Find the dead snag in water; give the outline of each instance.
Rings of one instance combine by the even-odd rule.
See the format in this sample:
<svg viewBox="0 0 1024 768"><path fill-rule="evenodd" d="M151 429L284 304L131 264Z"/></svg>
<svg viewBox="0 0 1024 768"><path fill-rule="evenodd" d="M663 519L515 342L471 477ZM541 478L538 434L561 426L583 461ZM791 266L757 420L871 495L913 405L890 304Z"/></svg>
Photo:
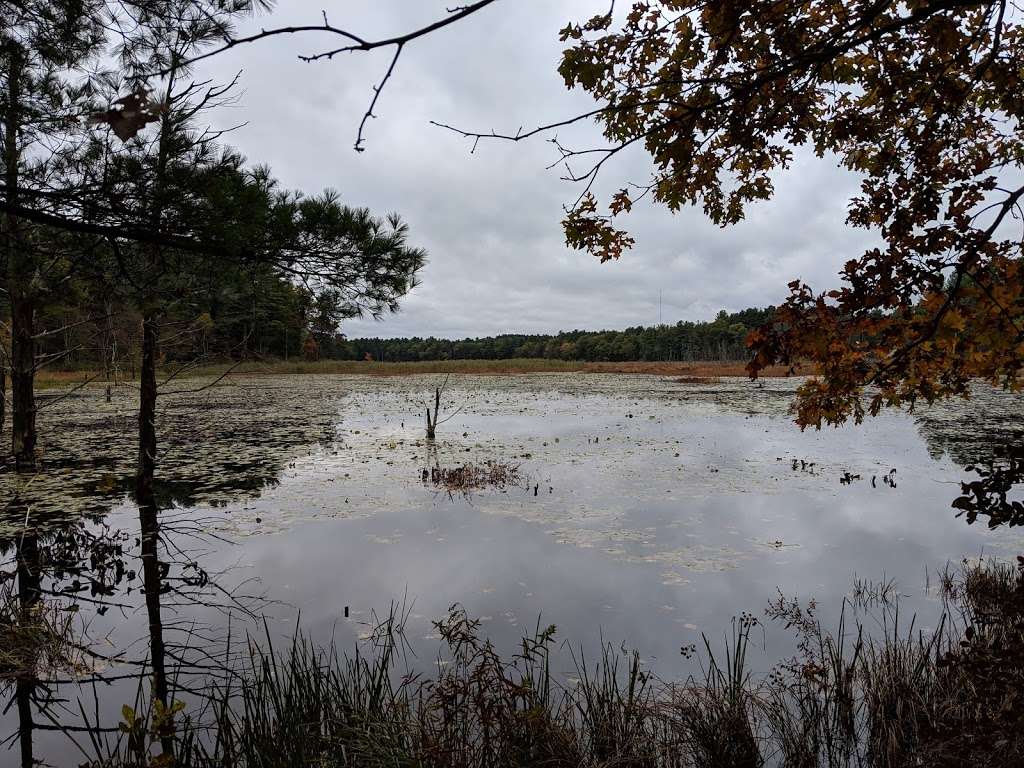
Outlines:
<svg viewBox="0 0 1024 768"><path fill-rule="evenodd" d="M447 385L450 375L446 375L445 379L440 387L435 387L434 409L432 414L429 404L424 404L426 412L426 437L429 441L435 439L436 433L436 427L452 418L463 409L460 407L442 421L438 421L441 401L441 397Z"/></svg>

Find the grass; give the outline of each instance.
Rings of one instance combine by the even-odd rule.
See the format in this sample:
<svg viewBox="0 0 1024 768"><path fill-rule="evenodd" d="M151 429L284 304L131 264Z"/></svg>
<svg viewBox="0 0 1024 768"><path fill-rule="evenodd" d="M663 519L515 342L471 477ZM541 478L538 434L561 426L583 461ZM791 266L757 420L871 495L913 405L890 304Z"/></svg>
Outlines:
<svg viewBox="0 0 1024 768"><path fill-rule="evenodd" d="M716 376L705 376L687 375L673 380L675 383L690 384L716 384L720 383L720 378Z"/></svg>
<svg viewBox="0 0 1024 768"><path fill-rule="evenodd" d="M447 373L485 375L503 375L581 372L594 373L644 374L680 377L684 380L693 379L692 383L713 383L715 378L723 376L747 376L744 362L592 362L539 359L511 359L507 360L464 360L409 362L376 362L333 360L308 361L300 360L247 361L240 364L221 363L195 366L182 373L182 377L216 377L230 370L234 374L257 375L313 374L395 376ZM80 383L95 376L96 372L88 369L65 371L43 369L37 375L37 384L42 387L66 386ZM779 377L787 374L783 367L774 367L761 374L767 377ZM168 367L161 373L165 376L173 371L174 367Z"/></svg>
<svg viewBox="0 0 1024 768"><path fill-rule="evenodd" d="M549 668L556 628L538 626L511 657L502 658L480 632L480 625L458 608L436 626L444 643L443 657L432 676L418 676L402 671L406 648L401 615L395 612L379 624L367 648L343 656L334 649L320 650L300 634L284 652L252 645L239 687L221 689L213 696L215 721L201 739L192 725L183 724L177 765L282 768L289 766L420 766L462 768L542 767L745 768L775 765L803 768L1016 765L1024 751L1024 560L1015 568L997 564L967 565L943 581L946 610L937 628L926 633L900 621L898 602L882 602L879 614L863 618L847 603L836 631L827 632L815 615L816 606L779 598L766 615L797 633L798 653L763 677L751 674L748 657L762 620L749 614L737 618L725 649L714 650L705 638L703 672L681 681L663 682L643 669L638 654L606 645L596 660L574 651L575 679L557 680ZM129 749L105 765L136 765ZM867 622L882 633L868 636Z"/></svg>
<svg viewBox="0 0 1024 768"><path fill-rule="evenodd" d="M88 667L76 634L74 624L75 614L64 610L64 606L55 601L41 599L30 605L22 605L13 587L13 579L0 583L0 686L17 680L44 677L55 672L74 675L84 672Z"/></svg>
<svg viewBox="0 0 1024 768"><path fill-rule="evenodd" d="M430 470L422 469L422 479L424 483L428 482L436 488L452 493L459 493L467 495L474 491L489 488L503 489L509 486L523 485L525 479L520 474L518 466L496 461L487 460L481 464L467 463L452 467L443 467L436 463Z"/></svg>

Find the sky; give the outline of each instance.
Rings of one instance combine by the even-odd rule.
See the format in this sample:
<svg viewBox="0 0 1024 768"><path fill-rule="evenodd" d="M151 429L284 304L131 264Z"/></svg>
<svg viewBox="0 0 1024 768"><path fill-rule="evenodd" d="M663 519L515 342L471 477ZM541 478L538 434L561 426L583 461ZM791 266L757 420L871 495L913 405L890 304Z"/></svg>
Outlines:
<svg viewBox="0 0 1024 768"><path fill-rule="evenodd" d="M708 221L698 207L673 214L658 205L642 202L621 222L637 242L619 261L600 264L592 255L566 248L560 224L564 205L576 199L580 187L561 178L565 170L547 169L558 155L543 137L523 143L483 141L472 154L469 140L429 124L433 120L472 130L511 132L571 116L594 107L586 93L568 91L556 70L563 46L557 33L569 21L582 21L607 8L607 0L499 0L482 12L407 45L366 129L364 152L354 152L355 135L376 84L386 71L393 49L349 54L310 64L297 58L338 44L338 39L318 33L285 35L232 49L202 63L199 74L224 81L241 72L237 103L217 115L217 128L240 124L226 139L255 163L268 164L283 185L313 194L327 187L339 190L345 203L401 214L409 226L410 243L427 249L429 262L420 274L421 284L402 300L400 312L378 321L369 318L346 321L342 331L352 337L436 336L450 338L581 329L594 330L712 318L717 312L781 302L789 280L802 279L821 291L836 286L841 265L874 244L868 233L845 226L846 206L858 189L858 178L800 148L790 169L778 175L774 199L749 207L744 222L722 230ZM320 23L323 9L333 25L376 39L408 31L445 16L445 3L432 0L281 1L271 13L241 23L238 34L287 25ZM597 195L649 176L649 160L639 151L616 158L598 182ZM559 141L578 147L600 145L596 125L558 133Z"/></svg>

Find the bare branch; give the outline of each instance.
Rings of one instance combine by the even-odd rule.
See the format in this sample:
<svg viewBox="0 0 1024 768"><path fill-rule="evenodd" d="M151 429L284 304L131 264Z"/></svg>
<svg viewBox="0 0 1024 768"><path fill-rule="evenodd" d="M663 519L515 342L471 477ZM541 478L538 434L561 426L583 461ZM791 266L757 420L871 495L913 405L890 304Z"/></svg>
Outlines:
<svg viewBox="0 0 1024 768"><path fill-rule="evenodd" d="M325 59L329 60L342 53L369 52L379 48L395 46L395 52L382 80L373 89L374 94L369 106L360 123L355 144L356 151L363 151L365 123L372 117L381 92L392 75L405 45L461 20L492 4L496 0L479 0L474 3L447 9L449 15L423 27L397 36L375 40L368 40L350 31L332 25L323 11L323 24L289 26L271 29L262 29L257 33L242 37L226 36L222 45L178 63L177 67L186 68L198 62L225 52L236 47L276 36L309 33L325 33L340 37L346 41L344 45L312 54L299 56L300 60L309 63ZM162 77L170 74L172 68L168 67L153 73Z"/></svg>
<svg viewBox="0 0 1024 768"><path fill-rule="evenodd" d="M211 382L205 385L192 389L173 390L161 393L162 395L179 394L188 394L202 392L215 386L232 373L244 360L239 360L234 363L223 373Z"/></svg>

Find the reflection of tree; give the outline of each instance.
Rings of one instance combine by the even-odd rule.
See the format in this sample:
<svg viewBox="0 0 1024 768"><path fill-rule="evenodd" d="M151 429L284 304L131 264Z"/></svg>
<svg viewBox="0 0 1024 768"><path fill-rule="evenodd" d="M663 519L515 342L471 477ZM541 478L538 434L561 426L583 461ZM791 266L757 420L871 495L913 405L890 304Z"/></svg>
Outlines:
<svg viewBox="0 0 1024 768"><path fill-rule="evenodd" d="M1019 395L994 389L986 385L977 385L972 392L972 399L968 401L949 401L917 409L914 414L915 423L928 448L929 454L936 460L946 456L961 466L985 461L999 455L1006 447L1024 442L1024 402Z"/></svg>
<svg viewBox="0 0 1024 768"><path fill-rule="evenodd" d="M41 599L38 542L36 536L24 536L19 543L17 555L18 606L22 617L29 616ZM32 700L36 685L30 670L22 670L17 676L15 696L17 703L19 726L19 743L23 768L30 768L34 765L33 750L33 723Z"/></svg>
<svg viewBox="0 0 1024 768"><path fill-rule="evenodd" d="M961 495L953 501L952 506L965 516L968 523L974 523L978 517L986 518L989 527L994 528L1002 525L1015 526L1024 525L1024 503L1020 499L1019 489L1024 482L1024 445L1007 445L1001 453L976 465L967 465L964 470L974 473L974 477L961 482Z"/></svg>
<svg viewBox="0 0 1024 768"><path fill-rule="evenodd" d="M139 509L141 539L140 548L140 558L143 574L143 585L148 623L148 630L154 701L160 702L162 714L170 711L166 670L166 655L161 608L161 596L164 588L158 554L159 532L158 509L151 494L147 499L140 500ZM164 754L173 759L173 732L167 733L161 727L161 746Z"/></svg>
<svg viewBox="0 0 1024 768"><path fill-rule="evenodd" d="M68 646L67 664L31 660L10 676L18 715L18 737L24 766L34 765L33 736L39 730L60 731L83 748L114 738L112 749L145 749L149 737L170 757L174 751L173 703L184 692L200 698L205 693L190 681L230 674L227 639L208 629L197 614L201 608L252 616L260 600L225 589L219 582L221 574L210 574L182 543L201 535L200 524L186 517L162 521L160 509L151 496L139 509L138 535L83 521L64 530L33 530L0 544L0 551L13 559L14 571L4 574L17 581L17 620L27 625L42 601L50 601L55 615L66 617L103 614L112 607L127 614L145 609L147 656L133 659L121 648L111 656L99 656L85 630L90 624L83 616L80 632L53 639ZM143 732L124 737L119 724L85 720L75 697L63 691L78 691L78 697L109 696L111 682L149 679L149 685L135 705ZM167 608L174 610L180 619L167 624Z"/></svg>
<svg viewBox="0 0 1024 768"><path fill-rule="evenodd" d="M0 557L14 557L21 605L27 609L47 600L57 609L83 609L62 615L80 617L106 614L111 609L127 613L145 609L147 658L128 658L126 649L75 669L27 668L14 681L23 765L33 765L33 735L40 730L60 730L77 743L86 732L86 746L113 735L118 750L121 724L89 722L67 694L56 694L64 686L109 697L108 682L149 679L144 699L134 702L144 729L141 735L133 729L128 741L138 746L151 737L168 757L174 753L174 701L177 694L205 695L191 680L230 674L225 638L195 615L203 608L250 615L257 599L224 589L187 547L204 540L206 521L189 508L188 514L175 514L171 508L224 504L240 497L257 496L274 484L286 465L310 445L333 442L335 399L298 398L295 389L262 388L259 402L249 399L239 387L224 387L193 396L167 398L156 424L165 437L159 467L132 467L132 419L104 415L102 403L94 409L76 402L54 421L44 433L48 443L41 471L31 475L0 472L0 496L10 489L0 514ZM113 529L104 520L107 513L127 496L136 499L139 512L139 532ZM95 656L88 637L75 638L84 656ZM18 610L19 621L33 614L30 610ZM176 611L176 618L168 624L168 610Z"/></svg>
<svg viewBox="0 0 1024 768"><path fill-rule="evenodd" d="M202 392L165 396L157 416L157 428L161 436L160 467L154 479L154 493L161 510L172 506L221 505L242 497L256 497L277 484L278 477L290 462L316 445L329 445L334 439L336 404L334 396L320 398L290 387L260 386L258 397L251 395L244 384L222 386ZM84 389L79 395L41 412L42 472L19 476L8 467L0 467L0 498L15 499L22 509L31 505L36 521L62 524L86 514L101 516L135 490L136 419L129 417L130 403L117 399L111 407L104 404L101 390ZM13 512L1 512L0 527L15 528L21 521Z"/></svg>
<svg viewBox="0 0 1024 768"><path fill-rule="evenodd" d="M82 521L68 528L41 532L28 526L14 540L0 541L0 554L12 556L14 571L0 571L0 580L16 580L18 590L4 606L4 660L3 679L13 684L18 720L18 739L22 766L35 766L33 735L38 730L62 730L53 713L63 704L56 692L63 676L71 682L88 669L87 662L98 657L85 646L77 611L85 604L93 604L101 614L111 605L107 599L116 593L116 585L126 580L120 542L123 537L108 530L90 531Z"/></svg>
<svg viewBox="0 0 1024 768"><path fill-rule="evenodd" d="M915 421L932 457L937 460L945 456L963 468L968 477L961 482L961 494L951 502L969 524L982 517L990 527L1024 525L1024 503L1015 497L1024 481L1024 415L1020 396L983 385L974 386L972 400L946 402L915 413Z"/></svg>

